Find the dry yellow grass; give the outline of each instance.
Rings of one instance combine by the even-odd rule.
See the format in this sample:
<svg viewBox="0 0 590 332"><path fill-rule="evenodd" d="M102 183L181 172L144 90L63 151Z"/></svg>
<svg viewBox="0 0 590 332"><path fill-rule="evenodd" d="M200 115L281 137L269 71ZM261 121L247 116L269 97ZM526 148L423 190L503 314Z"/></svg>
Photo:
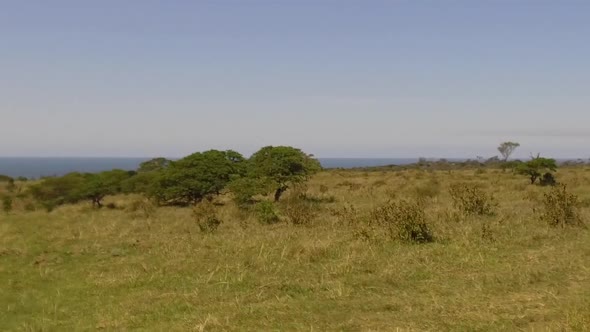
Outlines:
<svg viewBox="0 0 590 332"><path fill-rule="evenodd" d="M495 170L477 171L428 172L419 170L362 172L333 170L320 173L311 180L305 192L318 200L316 218L306 227L283 223L262 226L252 213L240 211L227 196L221 197L217 212L223 222L214 234L202 234L189 208L167 208L132 212L127 209L139 196L110 197L108 201L122 208L95 210L86 205L64 206L48 214L42 211L24 212L17 201L14 213L0 215L0 330L148 330L215 331L220 330L385 331L398 330L424 331L490 331L590 331L590 231L578 228L552 229L539 219L541 199L548 188L527 185L527 178ZM425 197L425 211L436 240L428 244L407 244L379 239L365 240L357 236L358 222L372 210L391 199ZM456 211L448 194L451 183L477 183L499 203L493 216L463 216ZM557 175L582 202L579 212L584 220L590 222L590 168L562 168ZM357 217L345 212L345 207L353 207Z"/></svg>

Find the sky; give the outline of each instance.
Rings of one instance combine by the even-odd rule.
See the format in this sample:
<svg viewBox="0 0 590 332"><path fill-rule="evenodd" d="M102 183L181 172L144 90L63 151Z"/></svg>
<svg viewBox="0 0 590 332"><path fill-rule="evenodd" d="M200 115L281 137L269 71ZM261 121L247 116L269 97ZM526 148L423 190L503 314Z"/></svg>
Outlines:
<svg viewBox="0 0 590 332"><path fill-rule="evenodd" d="M590 1L498 0L481 1L275 0L201 0L103 0L99 1L61 0L0 0L0 156L80 156L177 157L209 149L234 149L247 155L266 145L292 145L320 157L489 157L497 155L496 147L503 141L518 141L521 145L514 156L523 158L535 153L557 158L590 158Z"/></svg>

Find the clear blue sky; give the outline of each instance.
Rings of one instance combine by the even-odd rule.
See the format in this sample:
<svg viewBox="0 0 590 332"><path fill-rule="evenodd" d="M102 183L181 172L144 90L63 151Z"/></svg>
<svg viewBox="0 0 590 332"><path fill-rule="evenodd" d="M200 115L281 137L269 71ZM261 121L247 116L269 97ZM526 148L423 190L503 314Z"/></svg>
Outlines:
<svg viewBox="0 0 590 332"><path fill-rule="evenodd" d="M5 0L0 2L0 156L181 156L208 148L235 149L247 155L263 145L293 145L322 157L458 157L493 156L499 142L514 139L522 144L517 154L523 157L538 152L555 157L590 157L590 1L496 0L369 1L321 0L279 1L206 1L140 0L62 1Z"/></svg>

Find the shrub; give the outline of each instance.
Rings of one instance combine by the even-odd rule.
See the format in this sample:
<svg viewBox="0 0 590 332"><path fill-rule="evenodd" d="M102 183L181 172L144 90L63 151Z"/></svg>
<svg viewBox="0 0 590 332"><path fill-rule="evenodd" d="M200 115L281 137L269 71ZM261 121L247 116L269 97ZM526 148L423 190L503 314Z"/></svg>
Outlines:
<svg viewBox="0 0 590 332"><path fill-rule="evenodd" d="M453 201L453 206L466 215L494 215L494 210L497 205L494 201L494 196L489 195L477 186L468 184L453 184L451 187L449 192Z"/></svg>
<svg viewBox="0 0 590 332"><path fill-rule="evenodd" d="M559 226L563 227L568 226L582 226L583 223L577 211L577 207L579 204L577 196L568 192L565 184L552 188L550 192L545 194L543 202L544 212L541 216L541 219L550 225L555 227Z"/></svg>
<svg viewBox="0 0 590 332"><path fill-rule="evenodd" d="M280 220L274 203L267 201L262 201L257 203L255 211L256 211L256 215L259 222L263 224L273 224L279 222Z"/></svg>
<svg viewBox="0 0 590 332"><path fill-rule="evenodd" d="M424 243L433 241L433 236L427 222L423 207L419 203L411 201L402 200L398 201L391 201L384 205L373 210L370 216L370 225L384 228L388 237L394 240L400 240L406 242Z"/></svg>
<svg viewBox="0 0 590 332"><path fill-rule="evenodd" d="M196 221L199 228L201 232L206 233L211 233L215 232L222 222L218 216L214 204L208 201L203 201L195 206L193 209L193 216Z"/></svg>
<svg viewBox="0 0 590 332"><path fill-rule="evenodd" d="M319 190L321 194L325 194L329 191L329 187L325 185L323 185L323 184L319 186Z"/></svg>

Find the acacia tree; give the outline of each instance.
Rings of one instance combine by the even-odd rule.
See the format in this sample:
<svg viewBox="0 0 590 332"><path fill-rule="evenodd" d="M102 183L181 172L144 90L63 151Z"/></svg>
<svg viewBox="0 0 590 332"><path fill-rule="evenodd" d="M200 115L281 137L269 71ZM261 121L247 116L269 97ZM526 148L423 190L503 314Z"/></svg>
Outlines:
<svg viewBox="0 0 590 332"><path fill-rule="evenodd" d="M313 174L321 169L320 163L311 155L305 153L299 149L287 146L267 146L254 153L250 159L251 175L273 185L274 191L274 200L278 201L283 193L293 184L304 182Z"/></svg>
<svg viewBox="0 0 590 332"><path fill-rule="evenodd" d="M91 201L94 207L101 208L104 197L122 192L123 186L126 180L133 176L133 172L116 169L115 170L107 171L94 174L87 174L84 176L84 180L76 192L75 196L80 200L87 199Z"/></svg>
<svg viewBox="0 0 590 332"><path fill-rule="evenodd" d="M79 173L70 173L60 177L52 177L43 179L42 181L29 187L29 193L49 211L51 211L56 206L67 203L73 203L79 201L78 193L85 180L83 174Z"/></svg>
<svg viewBox="0 0 590 332"><path fill-rule="evenodd" d="M244 173L244 160L243 156L236 152L230 150L226 151L210 150L203 152L197 152L177 161L171 162L169 166L160 172L156 178L149 194L153 197L161 204L169 204L182 205L195 204L208 197L219 194L233 178L239 176Z"/></svg>
<svg viewBox="0 0 590 332"><path fill-rule="evenodd" d="M545 158L541 157L538 155L530 160L524 163L518 164L516 171L520 174L528 176L533 185L539 177L540 178L544 173L546 177L548 173L550 175L552 174L549 172L556 172L557 166L555 159Z"/></svg>
<svg viewBox="0 0 590 332"><path fill-rule="evenodd" d="M123 191L127 193L148 193L157 176L171 165L171 160L160 157L158 158L154 158L141 163L138 168L136 174L125 181L123 185Z"/></svg>
<svg viewBox="0 0 590 332"><path fill-rule="evenodd" d="M516 142L512 142L508 141L509 142L505 142L501 143L499 147L497 148L499 152L500 152L502 156L504 161L506 162L510 156L514 151L514 150L520 146L520 144Z"/></svg>
<svg viewBox="0 0 590 332"><path fill-rule="evenodd" d="M138 173L149 172L158 171L162 170L166 168L170 165L171 161L165 158L160 157L156 158L155 158L142 162L139 166L137 170Z"/></svg>

